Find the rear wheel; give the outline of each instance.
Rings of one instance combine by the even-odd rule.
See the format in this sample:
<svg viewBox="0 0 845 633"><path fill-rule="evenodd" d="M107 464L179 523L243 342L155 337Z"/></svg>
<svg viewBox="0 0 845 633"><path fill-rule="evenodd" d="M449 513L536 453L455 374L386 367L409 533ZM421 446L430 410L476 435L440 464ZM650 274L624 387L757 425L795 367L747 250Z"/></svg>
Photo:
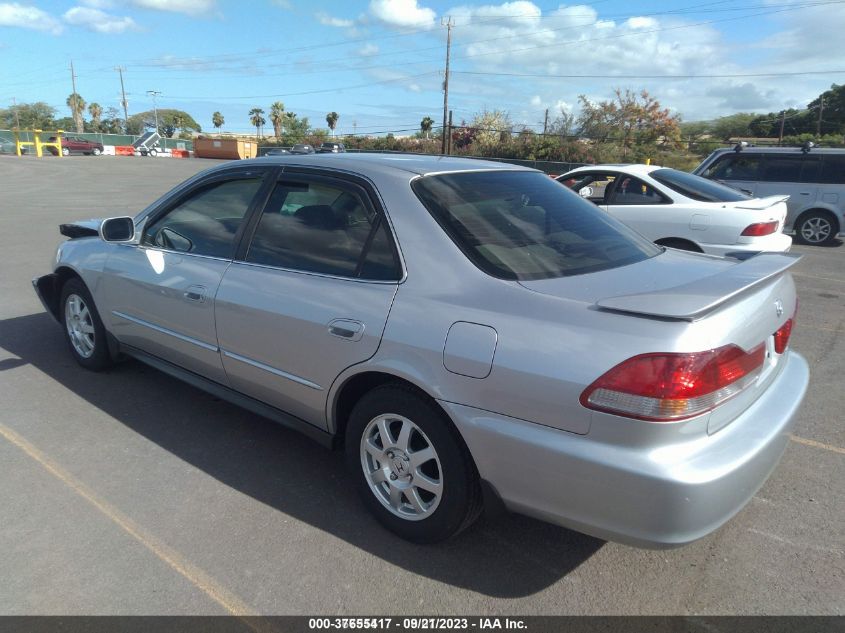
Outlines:
<svg viewBox="0 0 845 633"><path fill-rule="evenodd" d="M346 449L348 466L364 503L383 525L405 539L420 543L431 543L444 540L462 531L477 519L481 510L481 494L479 480L471 456L449 420L433 403L410 389L399 385L386 385L369 392L355 406L350 416L346 434Z"/></svg>
<svg viewBox="0 0 845 633"><path fill-rule="evenodd" d="M830 214L822 212L811 212L802 216L795 225L796 241L803 244L812 245L823 245L831 243L835 239L837 232L837 228L833 219Z"/></svg>
<svg viewBox="0 0 845 633"><path fill-rule="evenodd" d="M77 362L87 369L99 371L113 364L108 348L104 327L87 287L81 280L74 278L68 280L63 286L61 296L62 318L67 342L72 354Z"/></svg>

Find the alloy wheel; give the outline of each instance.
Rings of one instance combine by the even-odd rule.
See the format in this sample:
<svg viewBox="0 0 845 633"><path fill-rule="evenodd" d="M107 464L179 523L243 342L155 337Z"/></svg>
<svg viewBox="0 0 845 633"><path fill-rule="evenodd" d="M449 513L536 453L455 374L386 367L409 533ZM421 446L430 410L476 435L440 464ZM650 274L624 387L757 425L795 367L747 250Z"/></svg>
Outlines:
<svg viewBox="0 0 845 633"><path fill-rule="evenodd" d="M816 244L821 243L828 239L831 234L832 228L830 221L823 217L817 216L813 216L801 224L801 236L806 242Z"/></svg>
<svg viewBox="0 0 845 633"><path fill-rule="evenodd" d="M76 294L72 294L67 297L65 305L65 324L72 347L82 358L90 358L95 350L95 331L91 313L82 298Z"/></svg>

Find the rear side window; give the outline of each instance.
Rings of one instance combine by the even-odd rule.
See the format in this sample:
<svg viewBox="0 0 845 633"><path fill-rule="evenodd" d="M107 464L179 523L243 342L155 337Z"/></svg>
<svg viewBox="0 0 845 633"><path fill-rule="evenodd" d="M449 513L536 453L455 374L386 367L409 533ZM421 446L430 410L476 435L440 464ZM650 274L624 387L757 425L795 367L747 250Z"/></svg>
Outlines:
<svg viewBox="0 0 845 633"><path fill-rule="evenodd" d="M254 263L288 269L354 278L378 280L399 280L400 273L392 242L385 221L367 205L359 193L340 187L305 181L307 182L278 182L263 212L244 260Z"/></svg>
<svg viewBox="0 0 845 633"><path fill-rule="evenodd" d="M660 169L653 171L649 174L653 179L673 190L691 199L702 202L734 202L751 199L750 197L734 189L713 181L691 174L671 169Z"/></svg>
<svg viewBox="0 0 845 633"><path fill-rule="evenodd" d="M542 279L587 273L635 263L661 253L660 249L576 194L540 173L495 171L458 173L421 177L412 182L414 192L453 241L476 266L494 277L523 280Z"/></svg>
<svg viewBox="0 0 845 633"><path fill-rule="evenodd" d="M824 155L822 159L821 172L817 182L828 184L845 184L845 155Z"/></svg>
<svg viewBox="0 0 845 633"><path fill-rule="evenodd" d="M193 254L225 258L229 258L233 255L235 236L250 205L262 182L262 178L245 178L212 184L200 189L145 228L141 243L146 245Z"/></svg>
<svg viewBox="0 0 845 633"><path fill-rule="evenodd" d="M804 157L799 155L779 155L773 154L767 156L762 168L759 180L765 182L802 182L801 174L804 163Z"/></svg>

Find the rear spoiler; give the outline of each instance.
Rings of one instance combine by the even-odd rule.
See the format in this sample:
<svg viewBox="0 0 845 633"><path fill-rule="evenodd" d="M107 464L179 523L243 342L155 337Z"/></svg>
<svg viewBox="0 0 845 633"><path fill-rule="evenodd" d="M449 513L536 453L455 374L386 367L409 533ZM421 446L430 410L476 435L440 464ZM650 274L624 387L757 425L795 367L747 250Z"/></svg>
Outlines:
<svg viewBox="0 0 845 633"><path fill-rule="evenodd" d="M740 209L762 210L771 207L781 202L785 202L791 197L788 195L776 195L763 198L758 198L750 200L734 203L733 208Z"/></svg>
<svg viewBox="0 0 845 633"><path fill-rule="evenodd" d="M781 274L799 261L802 256L797 254L779 253L762 253L739 263L717 274L678 286L650 292L606 298L595 302L598 308L610 311L654 317L694 321L724 303Z"/></svg>

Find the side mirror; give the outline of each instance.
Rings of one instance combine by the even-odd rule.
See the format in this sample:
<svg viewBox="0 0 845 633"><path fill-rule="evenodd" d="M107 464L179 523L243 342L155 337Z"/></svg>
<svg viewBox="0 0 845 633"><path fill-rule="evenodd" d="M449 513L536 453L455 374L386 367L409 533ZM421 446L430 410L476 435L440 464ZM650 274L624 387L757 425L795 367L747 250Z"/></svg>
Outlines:
<svg viewBox="0 0 845 633"><path fill-rule="evenodd" d="M116 217L106 219L101 223L99 232L102 239L108 242L127 242L133 240L135 233L135 227L133 218L129 217Z"/></svg>

